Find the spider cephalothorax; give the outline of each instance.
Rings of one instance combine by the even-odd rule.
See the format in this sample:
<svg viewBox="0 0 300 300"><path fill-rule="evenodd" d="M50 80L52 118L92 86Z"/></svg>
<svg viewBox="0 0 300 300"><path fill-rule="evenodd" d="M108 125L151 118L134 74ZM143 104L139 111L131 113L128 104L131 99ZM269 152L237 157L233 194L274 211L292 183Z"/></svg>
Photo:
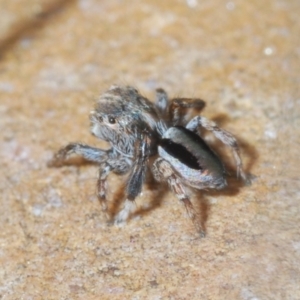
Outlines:
<svg viewBox="0 0 300 300"><path fill-rule="evenodd" d="M228 132L219 128L215 123L199 115L191 118L189 113L192 111L200 113L206 103L199 99L180 98L168 99L167 95L163 89L157 89L156 102L152 103L134 88L129 86L113 86L101 96L96 103L95 110L91 112L90 118L91 122L91 131L96 137L109 143L111 147L108 151L79 143L72 143L58 151L48 165L61 166L71 153L75 153L99 165L99 175L97 183L98 196L102 204L103 210L107 210L106 195L107 184L106 183L109 173L124 174L128 173L125 195L124 205L115 218L115 223L121 223L127 220L134 207L134 200L141 192L147 170L151 170L155 178L160 181L166 181L170 188L184 205L198 232L203 235L204 231L186 191L186 186L201 190L207 188L220 189L227 185L224 166L219 158L210 148L198 133L198 128L202 127L213 132L216 137L232 149L237 166L237 171L244 181L248 180L243 170L236 139ZM150 164L150 156L154 162Z"/></svg>

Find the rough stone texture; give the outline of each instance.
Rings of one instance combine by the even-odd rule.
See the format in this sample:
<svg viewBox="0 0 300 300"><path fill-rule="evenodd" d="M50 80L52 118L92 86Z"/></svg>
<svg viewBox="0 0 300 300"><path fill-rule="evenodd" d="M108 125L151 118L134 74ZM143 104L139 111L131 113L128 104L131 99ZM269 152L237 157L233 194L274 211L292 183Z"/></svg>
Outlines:
<svg viewBox="0 0 300 300"><path fill-rule="evenodd" d="M300 106L300 4L299 0L207 1L187 0L161 1L80 0L76 1L0 0L0 170L1 209L0 222L0 299L7 299L300 299L300 183L299 178ZM208 101L204 115L215 120L238 137L247 171L257 176L251 187L243 187L234 179L226 191L201 193L193 200L205 209L207 238L199 239L180 205L171 193L159 193L146 187L136 202L141 211L123 228L108 226L95 195L96 168L92 166L68 166L58 169L47 169L46 162L58 148L70 141L81 141L101 147L106 145L90 136L88 116L97 95L114 83L135 85L152 100L155 87L163 87L173 96L198 96ZM112 176L110 183L115 190L120 180ZM109 196L113 200L113 188Z"/></svg>

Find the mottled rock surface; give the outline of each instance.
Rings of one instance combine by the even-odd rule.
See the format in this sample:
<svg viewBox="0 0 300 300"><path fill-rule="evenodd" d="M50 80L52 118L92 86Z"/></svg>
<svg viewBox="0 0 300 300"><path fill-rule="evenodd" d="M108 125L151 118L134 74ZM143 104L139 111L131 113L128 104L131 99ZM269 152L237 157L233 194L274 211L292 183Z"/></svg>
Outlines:
<svg viewBox="0 0 300 300"><path fill-rule="evenodd" d="M233 1L166 0L162 1L80 0L76 1L0 0L0 188L1 192L0 237L0 299L243 299L300 299L300 178L299 174L300 110L300 4L299 0ZM190 96L204 98L208 104L203 114L237 136L247 171L255 176L253 184L245 187L233 178L225 191L198 193L193 200L206 219L207 236L200 240L181 206L172 194L160 187L146 187L136 202L140 212L124 227L108 226L95 195L97 168L93 166L67 166L59 169L47 168L46 164L56 150L70 141L80 141L101 147L108 146L90 136L88 116L95 98L112 84L127 84L136 86L143 94L153 100L155 87L164 87L171 96ZM117 201L113 191L122 191L122 179L112 176L110 180L110 207Z"/></svg>

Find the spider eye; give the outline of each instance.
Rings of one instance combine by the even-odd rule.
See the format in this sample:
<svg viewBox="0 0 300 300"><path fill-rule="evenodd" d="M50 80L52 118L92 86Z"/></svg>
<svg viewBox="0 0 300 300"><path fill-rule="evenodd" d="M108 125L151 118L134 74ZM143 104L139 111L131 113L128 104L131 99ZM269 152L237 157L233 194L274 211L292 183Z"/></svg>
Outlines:
<svg viewBox="0 0 300 300"><path fill-rule="evenodd" d="M103 117L102 116L98 116L98 118L97 118L99 122L103 122Z"/></svg>
<svg viewBox="0 0 300 300"><path fill-rule="evenodd" d="M108 120L110 124L115 124L116 122L115 118L111 117L109 117Z"/></svg>

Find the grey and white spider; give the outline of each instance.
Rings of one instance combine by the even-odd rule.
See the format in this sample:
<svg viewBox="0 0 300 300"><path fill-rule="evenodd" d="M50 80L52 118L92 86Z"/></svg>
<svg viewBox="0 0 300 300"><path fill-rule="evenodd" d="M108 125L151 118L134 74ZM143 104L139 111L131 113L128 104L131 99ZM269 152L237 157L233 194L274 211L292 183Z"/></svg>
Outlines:
<svg viewBox="0 0 300 300"><path fill-rule="evenodd" d="M48 166L61 166L74 153L86 159L99 165L99 175L97 183L98 196L102 205L103 210L107 211L107 201L106 196L108 175L112 172L122 175L128 174L126 187L124 205L114 219L115 223L122 223L126 221L135 207L134 200L141 192L147 171L151 170L156 180L167 182L170 189L185 206L188 214L200 235L204 235L204 230L187 193L187 188L204 189L221 189L227 185L225 169L221 161L201 137L198 132L200 126L212 132L219 140L232 149L237 167L237 173L245 182L247 179L242 164L236 139L228 132L220 128L213 122L199 115L189 119L189 112L193 111L198 113L205 107L205 102L199 99L179 98L169 99L164 89L156 89L156 102L152 103L134 88L129 86L113 86L97 99L95 109L90 116L92 134L110 144L111 148L107 150L100 149L79 143L71 143L59 150L50 162Z"/></svg>

